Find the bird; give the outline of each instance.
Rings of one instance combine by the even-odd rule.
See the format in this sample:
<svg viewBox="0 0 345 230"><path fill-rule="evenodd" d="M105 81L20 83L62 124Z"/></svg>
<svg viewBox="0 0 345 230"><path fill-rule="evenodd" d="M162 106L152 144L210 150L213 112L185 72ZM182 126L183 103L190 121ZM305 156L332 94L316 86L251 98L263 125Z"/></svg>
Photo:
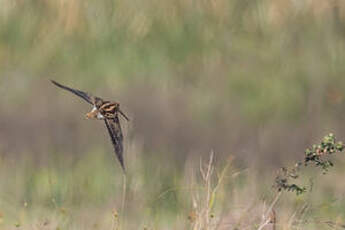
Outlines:
<svg viewBox="0 0 345 230"><path fill-rule="evenodd" d="M120 108L120 104L117 102L105 100L101 98L86 92L68 87L57 82L51 79L51 81L54 85L58 87L68 91L80 97L93 106L91 111L85 114L87 119L91 119L104 120L107 129L112 143L114 148L115 153L124 173L126 171L124 162L123 153L123 135L121 127L119 118L119 114L124 117L127 121L131 121L124 112Z"/></svg>

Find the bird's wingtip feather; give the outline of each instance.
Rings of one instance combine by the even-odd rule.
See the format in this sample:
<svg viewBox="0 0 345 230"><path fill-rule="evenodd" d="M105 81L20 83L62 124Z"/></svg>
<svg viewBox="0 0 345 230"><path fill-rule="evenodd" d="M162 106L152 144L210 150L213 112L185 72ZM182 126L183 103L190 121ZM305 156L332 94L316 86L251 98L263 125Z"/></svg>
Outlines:
<svg viewBox="0 0 345 230"><path fill-rule="evenodd" d="M51 82L56 85L59 85L59 83L58 83L54 80L50 79Z"/></svg>

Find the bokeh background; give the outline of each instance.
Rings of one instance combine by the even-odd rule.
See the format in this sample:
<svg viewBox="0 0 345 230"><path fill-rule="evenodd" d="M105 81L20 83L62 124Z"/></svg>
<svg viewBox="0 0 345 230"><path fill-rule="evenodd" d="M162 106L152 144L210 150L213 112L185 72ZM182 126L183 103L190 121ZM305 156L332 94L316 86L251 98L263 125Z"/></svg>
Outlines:
<svg viewBox="0 0 345 230"><path fill-rule="evenodd" d="M137 1L105 0L99 1L83 0L0 0L0 229L115 229L113 212L120 212L122 193L122 173L115 156L103 122L86 120L83 115L90 110L89 106L78 98L53 86L49 79L119 102L132 121L121 120L125 136L125 159L128 171L126 211L120 214L125 229L189 229L188 214L193 208L190 190L184 189L198 170L200 161L207 158L212 150L215 154L215 167L221 169L231 156L232 166L219 199L219 210L225 211L228 222L227 228L234 229L239 220L237 213L245 213L248 207L261 205L271 192L274 172L280 167L300 159L305 149L331 131L340 139L345 139L345 77L345 3L340 0L199 0ZM345 222L345 203L344 162L340 156L335 168L318 183L317 192L304 198L287 195L284 211L279 214L282 223L287 223L292 214L306 203L306 199L317 201L308 215L329 220ZM257 211L253 216L260 216L261 211Z"/></svg>

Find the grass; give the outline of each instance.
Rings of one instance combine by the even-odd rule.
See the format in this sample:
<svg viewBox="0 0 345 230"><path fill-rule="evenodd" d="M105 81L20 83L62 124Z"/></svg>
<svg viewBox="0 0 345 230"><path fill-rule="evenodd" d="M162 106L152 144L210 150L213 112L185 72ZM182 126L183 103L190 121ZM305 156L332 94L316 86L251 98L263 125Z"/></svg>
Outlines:
<svg viewBox="0 0 345 230"><path fill-rule="evenodd" d="M134 165L143 163L128 161L128 174L125 206L123 206L123 190L121 167L114 167L115 158L109 161L109 156L101 151L88 154L73 164L61 164L57 161L39 165L27 159L18 159L2 158L0 173L1 180L0 189L0 228L5 229L194 229L264 229L276 227L276 229L315 229L340 228L345 219L341 207L345 200L333 192L342 190L331 183L324 182L342 175L331 171L327 174L318 176L312 191L297 196L292 193L280 191L272 188L274 177L269 175L259 175L252 169L240 170L235 168L230 157L225 165L215 161L215 154L211 152L208 159L197 161L191 159L186 162L186 168L181 172L166 172L164 167L150 168L150 174L143 173L145 169L135 168ZM306 170L299 180L308 182L308 177L316 172ZM144 160L140 157L136 161Z"/></svg>

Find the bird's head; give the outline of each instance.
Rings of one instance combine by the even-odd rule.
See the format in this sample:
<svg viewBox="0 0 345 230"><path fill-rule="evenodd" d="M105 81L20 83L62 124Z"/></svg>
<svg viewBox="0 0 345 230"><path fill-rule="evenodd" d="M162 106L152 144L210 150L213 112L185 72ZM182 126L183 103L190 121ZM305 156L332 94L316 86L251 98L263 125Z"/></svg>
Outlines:
<svg viewBox="0 0 345 230"><path fill-rule="evenodd" d="M104 103L103 99L99 98L100 97L96 97L93 99L93 103L96 108L99 109Z"/></svg>

